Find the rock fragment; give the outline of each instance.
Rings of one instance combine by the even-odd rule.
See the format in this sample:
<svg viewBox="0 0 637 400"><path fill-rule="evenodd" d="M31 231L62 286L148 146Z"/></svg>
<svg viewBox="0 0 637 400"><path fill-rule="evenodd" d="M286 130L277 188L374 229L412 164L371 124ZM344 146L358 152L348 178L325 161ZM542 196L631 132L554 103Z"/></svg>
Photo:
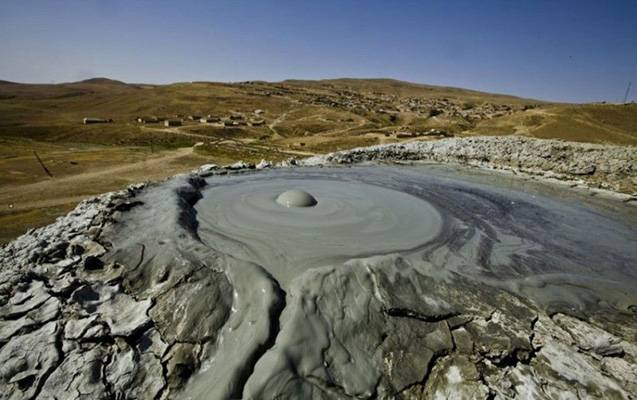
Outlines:
<svg viewBox="0 0 637 400"><path fill-rule="evenodd" d="M131 296L123 292L120 285L110 286L105 285L95 286L90 286L86 285L77 289L71 296L72 300L79 305L80 310L85 316L98 315L102 321L106 322L112 335L117 336L130 336L147 326L150 321L148 314L151 304L151 299L137 301Z"/></svg>
<svg viewBox="0 0 637 400"><path fill-rule="evenodd" d="M107 354L107 350L99 345L90 345L93 346L85 349L77 349L65 354L65 358L58 368L51 374L43 385L41 398L46 399L74 400L79 399L105 399L109 398L109 394L104 374L105 361Z"/></svg>
<svg viewBox="0 0 637 400"><path fill-rule="evenodd" d="M451 356L441 359L434 367L430 376L427 380L426 384L413 386L404 392L402 398L406 400L433 399L487 399L490 393L489 388L482 383L480 374L475 365L470 359L465 356Z"/></svg>
<svg viewBox="0 0 637 400"><path fill-rule="evenodd" d="M54 320L59 315L61 304L57 298L49 297L45 302L27 312L27 313L19 318L0 321L0 343L5 342L11 337L21 331L25 331L31 328L42 325L47 322Z"/></svg>
<svg viewBox="0 0 637 400"><path fill-rule="evenodd" d="M0 318L13 318L18 317L38 307L47 301L51 297L42 281L33 281L27 284L20 285L17 292L9 299L8 303L1 307L0 308Z"/></svg>
<svg viewBox="0 0 637 400"><path fill-rule="evenodd" d="M219 330L228 318L232 304L232 289L227 279L223 273L215 272L208 269L201 269L192 276L185 282L177 286L158 297L155 304L150 313L163 337L170 342L176 341L193 343L214 340Z"/></svg>
<svg viewBox="0 0 637 400"><path fill-rule="evenodd" d="M197 346L186 343L177 343L171 347L164 359L166 364L167 382L169 389L177 389L182 388L198 367L198 360L197 358L198 350Z"/></svg>
<svg viewBox="0 0 637 400"><path fill-rule="evenodd" d="M624 353L621 344L621 339L603 330L575 318L562 314L557 314L552 318L558 325L569 333L579 348L584 351L593 352L599 356L620 356Z"/></svg>
<svg viewBox="0 0 637 400"><path fill-rule="evenodd" d="M0 392L8 399L31 399L39 393L39 389L49 376L56 368L61 358L59 348L61 327L55 322L49 322L40 328L24 335L14 337L0 349Z"/></svg>

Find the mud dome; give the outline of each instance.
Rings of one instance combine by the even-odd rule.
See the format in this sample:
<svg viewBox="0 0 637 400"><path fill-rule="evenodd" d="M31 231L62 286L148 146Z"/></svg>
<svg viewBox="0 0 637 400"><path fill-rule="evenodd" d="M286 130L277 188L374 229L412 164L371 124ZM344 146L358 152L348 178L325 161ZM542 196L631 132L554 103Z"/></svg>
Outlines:
<svg viewBox="0 0 637 400"><path fill-rule="evenodd" d="M307 192L302 190L297 189L293 189L284 192L277 196L276 201L277 203L286 207L313 207L318 203L314 196Z"/></svg>

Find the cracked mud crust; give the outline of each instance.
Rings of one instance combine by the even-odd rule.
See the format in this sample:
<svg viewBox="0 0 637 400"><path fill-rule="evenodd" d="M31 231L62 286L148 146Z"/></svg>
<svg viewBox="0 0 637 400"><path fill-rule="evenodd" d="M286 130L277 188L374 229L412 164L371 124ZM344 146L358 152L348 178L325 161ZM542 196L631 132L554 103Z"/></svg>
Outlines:
<svg viewBox="0 0 637 400"><path fill-rule="evenodd" d="M50 226L31 231L0 249L0 398L14 399L325 398L387 398L412 399L481 398L562 398L637 399L637 310L633 246L637 240L634 209L629 203L574 194L577 208L562 207L551 191L520 184L528 193L514 195L518 178L478 176L462 168L370 167L366 169L287 169L253 172L247 164L226 168L207 166L196 173L155 184L134 186L80 203L76 209ZM442 226L436 237L412 248L375 254L365 251L288 271L283 280L270 265L273 254L250 252L249 237L242 246L202 239L199 204L217 184L244 184L265 179L301 179L300 175L377 184L428 200L442 213ZM576 229L592 218L607 229L593 239L564 230L558 217L565 214ZM551 231L550 237L537 238L541 226Z"/></svg>

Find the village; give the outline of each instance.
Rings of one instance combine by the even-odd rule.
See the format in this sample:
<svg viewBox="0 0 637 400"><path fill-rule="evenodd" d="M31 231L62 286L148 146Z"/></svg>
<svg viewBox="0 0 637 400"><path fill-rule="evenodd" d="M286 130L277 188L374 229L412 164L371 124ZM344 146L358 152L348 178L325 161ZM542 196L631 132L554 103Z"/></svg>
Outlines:
<svg viewBox="0 0 637 400"><path fill-rule="evenodd" d="M221 111L205 112L200 108L179 113L159 115L153 114L134 117L132 122L139 125L161 125L167 128L203 126L236 132L236 128L268 127L277 139L289 134L278 135L274 127L291 118L291 110L302 106L316 108L316 115L309 109L304 114L307 121L324 121L323 116L327 109L350 114L339 119L343 127L326 125L324 130L312 128L305 132L302 128L296 130L293 135L311 136L349 130L353 126L366 127L371 135L380 135L380 141L443 137L451 137L470 130L482 122L515 114L537 108L540 104L510 101L503 102L479 97L456 97L452 90L443 96L411 95L372 90L355 90L349 87L337 87L329 83L316 87L308 88L293 82L270 83L257 81L246 81L226 85L226 87L238 88L251 98L268 97L275 101L290 101L292 105L289 112L272 111L267 122L264 110L256 107L252 110L246 107ZM83 124L112 123L113 119L99 118L84 118ZM287 147L305 147L305 142L283 144ZM362 124L363 119L368 122Z"/></svg>
<svg viewBox="0 0 637 400"><path fill-rule="evenodd" d="M441 116L461 118L471 123L504 116L536 107L532 105L499 104L487 102L475 103L468 101L461 101L448 98L436 98L402 97L380 93L363 94L349 91L338 91L333 95L326 95L316 96L307 100L312 104L338 108L343 108L364 113L373 113L393 115L404 113L413 113L423 117L430 117Z"/></svg>
<svg viewBox="0 0 637 400"><path fill-rule="evenodd" d="M372 113L385 114L414 113L424 117L443 116L463 118L470 122L474 122L496 118L538 107L540 105L528 104L498 104L493 102L461 100L444 97L427 98L423 97L401 96L380 92L356 91L332 88L329 92L321 93L305 89L282 84L272 84L265 86L260 82L252 81L241 82L241 84L252 88L250 95L266 96L295 97L301 103L349 110L356 113ZM332 85L326 85L329 89Z"/></svg>
<svg viewBox="0 0 637 400"><path fill-rule="evenodd" d="M138 116L133 121L140 124L162 124L166 127L176 127L184 125L204 124L218 127L263 126L266 120L263 117L264 111L260 109L256 109L249 115L238 112L233 112L229 115L225 116L219 116L208 114L204 116L195 114L187 115L177 114L173 116L164 117L154 116ZM85 117L82 124L86 124L112 123L113 119L98 118L92 117Z"/></svg>

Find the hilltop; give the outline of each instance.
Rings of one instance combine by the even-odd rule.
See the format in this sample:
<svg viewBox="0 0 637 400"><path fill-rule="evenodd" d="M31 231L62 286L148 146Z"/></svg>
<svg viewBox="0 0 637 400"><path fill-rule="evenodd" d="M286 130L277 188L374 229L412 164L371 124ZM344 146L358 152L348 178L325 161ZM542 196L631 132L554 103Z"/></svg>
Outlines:
<svg viewBox="0 0 637 400"><path fill-rule="evenodd" d="M94 84L98 84L119 85L127 85L126 83L121 81L102 77L95 77L97 78L92 78L84 80L83 80L76 83Z"/></svg>
<svg viewBox="0 0 637 400"><path fill-rule="evenodd" d="M372 93L381 93L404 97L414 96L415 97L445 97L468 101L474 100L479 101L487 101L507 103L515 102L530 103L538 103L538 100L530 99L524 99L519 97L508 95L490 93L461 88L431 85L403 81L385 78L364 79L354 78L339 78L335 79L315 80L286 80L281 83L310 88L319 88L344 89Z"/></svg>
<svg viewBox="0 0 637 400"><path fill-rule="evenodd" d="M585 142L627 145L637 145L637 105L585 104L563 104L465 89L412 83L388 79L370 79L288 80L280 82L251 81L232 83L204 82L185 82L163 85L128 83L106 78L95 78L76 82L57 84L29 84L0 81L0 170L7 171L0 176L0 226L0 240L6 240L30 227L49 221L87 196L119 188L129 183L166 177L208 162L227 163L239 160L258 161L263 157L274 161L292 157L302 157L361 146L419 140L432 140L452 136L517 135ZM85 125L81 122L87 117L113 122ZM34 150L52 176L48 175L39 162ZM171 126L164 126L164 120L174 121Z"/></svg>

